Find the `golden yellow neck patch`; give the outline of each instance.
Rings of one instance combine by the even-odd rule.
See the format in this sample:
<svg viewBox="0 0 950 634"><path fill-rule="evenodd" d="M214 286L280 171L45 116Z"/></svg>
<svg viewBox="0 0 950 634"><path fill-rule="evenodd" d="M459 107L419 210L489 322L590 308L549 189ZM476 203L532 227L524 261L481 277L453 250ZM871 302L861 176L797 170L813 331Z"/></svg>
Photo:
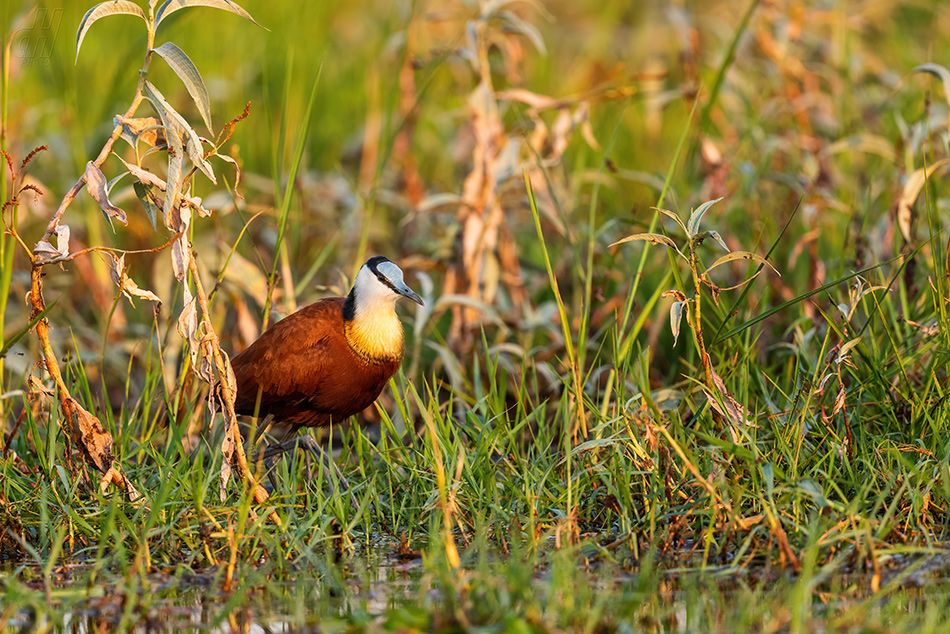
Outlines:
<svg viewBox="0 0 950 634"><path fill-rule="evenodd" d="M403 352L404 337L402 325L393 309L389 306L380 310L364 313L358 313L354 319L344 322L344 332L347 342L356 354L369 363L377 363L398 361L402 358Z"/></svg>

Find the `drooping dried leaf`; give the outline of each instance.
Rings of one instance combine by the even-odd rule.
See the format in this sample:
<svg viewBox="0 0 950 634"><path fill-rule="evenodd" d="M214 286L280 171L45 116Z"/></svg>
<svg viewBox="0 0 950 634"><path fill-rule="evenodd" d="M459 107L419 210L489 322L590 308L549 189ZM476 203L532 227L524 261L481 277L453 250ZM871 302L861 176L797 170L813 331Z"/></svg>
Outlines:
<svg viewBox="0 0 950 634"><path fill-rule="evenodd" d="M918 331L926 337L932 337L940 333L940 324L935 318L926 324L922 324L911 320L905 320L905 323Z"/></svg>
<svg viewBox="0 0 950 634"><path fill-rule="evenodd" d="M203 156L203 149L198 134L188 123L168 102L161 93L150 82L146 81L144 93L159 115L163 123L170 153L174 150L175 154L170 159L170 164L173 159L181 160L181 153L178 146L183 146L193 164L204 173L207 178L216 184L216 180L211 165ZM170 174L169 174L169 183L173 182Z"/></svg>
<svg viewBox="0 0 950 634"><path fill-rule="evenodd" d="M138 508L144 506L147 510L149 507L144 498L135 488L129 479L122 475L118 468L113 464L105 474L99 484L100 494L105 495L110 485L115 485L124 489L127 497L134 507Z"/></svg>
<svg viewBox="0 0 950 634"><path fill-rule="evenodd" d="M758 524L764 519L765 515L757 515L741 518L737 518L736 523L740 529L744 530L748 530Z"/></svg>
<svg viewBox="0 0 950 634"><path fill-rule="evenodd" d="M714 385L719 393L721 398L722 404L707 390L703 390L707 400L712 408L724 418L736 425L743 426L757 427L754 421L749 417L748 410L736 401L733 395L727 389L721 377L711 368L710 370Z"/></svg>
<svg viewBox="0 0 950 634"><path fill-rule="evenodd" d="M110 277L124 295L129 299L130 303L134 306L133 297L140 297L149 301L157 302L160 307L162 302L159 297L150 291L142 289L127 275L124 258L126 258L124 252L121 256L117 257L109 251L110 259Z"/></svg>
<svg viewBox="0 0 950 634"><path fill-rule="evenodd" d="M156 186L164 192L166 189L166 182L153 173L134 164L126 162L120 156L119 159L136 178L144 184Z"/></svg>
<svg viewBox="0 0 950 634"><path fill-rule="evenodd" d="M124 14L140 16L147 23L147 18L140 6L129 0L108 0L89 9L81 20L77 33L76 50L76 56L75 61L78 61L78 57L81 45L87 32L92 25L94 23L101 18L113 15Z"/></svg>
<svg viewBox="0 0 950 634"><path fill-rule="evenodd" d="M674 220L684 233L687 233L687 230L686 226L677 214L669 210L664 209L656 207L652 207L651 209L660 213Z"/></svg>
<svg viewBox="0 0 950 634"><path fill-rule="evenodd" d="M668 237L661 234L649 233L640 233L631 235L609 245L611 248L617 245L633 241L645 241L651 244L658 245L664 245L673 249L682 257L687 259L679 250L673 240Z"/></svg>
<svg viewBox="0 0 950 634"><path fill-rule="evenodd" d="M132 118L127 119L121 116L116 116L113 121L115 125L122 125L121 137L135 149L138 142L143 142L152 147L165 147L166 143L162 126L158 119L154 117Z"/></svg>
<svg viewBox="0 0 950 634"><path fill-rule="evenodd" d="M66 224L59 224L56 229L57 245L57 250L61 257L66 258L69 253L70 229Z"/></svg>
<svg viewBox="0 0 950 634"><path fill-rule="evenodd" d="M234 449L234 444L230 434L225 433L224 439L222 442L222 449L223 459L219 482L219 498L222 503L226 502L227 498L227 485L230 479L232 470L230 465L233 459Z"/></svg>
<svg viewBox="0 0 950 634"><path fill-rule="evenodd" d="M55 233L57 240L57 245L55 248L49 241L43 240L39 241L35 246L33 250L34 259L37 264L46 264L62 260L68 257L69 251L70 230L67 225L57 225Z"/></svg>
<svg viewBox="0 0 950 634"><path fill-rule="evenodd" d="M188 267L188 258L190 257L188 251L189 247L185 232L173 243L171 250L171 255L173 272L177 280L183 284L185 284ZM188 296L188 292L186 288L186 299Z"/></svg>
<svg viewBox="0 0 950 634"><path fill-rule="evenodd" d="M210 101L207 89L196 67L184 51L172 42L167 42L152 50L163 58L180 78L194 101L208 130L213 132L210 109Z"/></svg>
<svg viewBox="0 0 950 634"><path fill-rule="evenodd" d="M113 439L110 433L103 428L99 420L85 409L72 397L66 397L61 402L61 409L72 430L71 437L78 441L79 447L87 462L104 474L112 467L113 462L112 449Z"/></svg>
<svg viewBox="0 0 950 634"><path fill-rule="evenodd" d="M239 188L242 178L242 171L237 160L225 154L217 153L213 155L217 158L233 165L235 169L235 181L233 187L234 194L239 198L243 199L243 195L240 193Z"/></svg>
<svg viewBox="0 0 950 634"><path fill-rule="evenodd" d="M716 260L703 274L706 275L719 266L728 262L744 259L760 263L767 266L773 270L777 275L782 276L769 261L757 254L745 251L735 251L727 254Z"/></svg>
<svg viewBox="0 0 950 634"><path fill-rule="evenodd" d="M149 194L146 198L159 210L164 211L164 201L152 191L153 187L163 192L168 191L166 182L153 173L135 165L126 162L120 158L123 163L129 170L145 187ZM203 207L201 198L179 192L179 206L194 210L204 217L210 216L212 212ZM177 213L170 216L163 216L166 227L175 231L182 231L187 229L187 223L182 226L182 216ZM135 193L141 198L138 188ZM190 219L190 212L185 216ZM146 213L150 211L146 205Z"/></svg>
<svg viewBox="0 0 950 634"><path fill-rule="evenodd" d="M842 385L839 390L835 400L834 406L832 410L832 417L844 408L846 399L846 394L845 387Z"/></svg>
<svg viewBox="0 0 950 634"><path fill-rule="evenodd" d="M217 382L214 375L215 361L215 343L216 339L215 335L211 330L207 321L202 320L198 322L199 345L199 363L195 368L196 375L210 386L213 392L218 389L218 380Z"/></svg>
<svg viewBox="0 0 950 634"><path fill-rule="evenodd" d="M229 360L225 357L225 364L228 370L227 386L220 390L221 396L225 400L223 411L225 422L225 433L222 442L222 452L223 456L222 467L219 483L219 490L222 502L226 499L226 488L232 472L231 465L234 461L237 447L235 438L240 438L240 433L234 413L233 405L236 392L236 382Z"/></svg>
<svg viewBox="0 0 950 634"><path fill-rule="evenodd" d="M177 322L177 328L180 335L188 344L193 368L197 369L199 366L199 361L198 357L200 348L197 336L198 326L198 318L196 302L187 285L183 283L184 300L184 304L180 315Z"/></svg>
<svg viewBox="0 0 950 634"><path fill-rule="evenodd" d="M906 241L911 241L912 208L919 194L927 180L932 176L935 171L947 165L950 159L941 159L926 167L915 170L908 178L898 202L898 223Z"/></svg>
<svg viewBox="0 0 950 634"><path fill-rule="evenodd" d="M673 289L665 291L661 294L661 297L675 297L679 301L686 301L686 295L682 292L676 289Z"/></svg>
<svg viewBox="0 0 950 634"><path fill-rule="evenodd" d="M835 363L840 364L848 358L848 352L858 344L861 340L863 336L860 336L847 342L841 346L839 350Z"/></svg>
<svg viewBox="0 0 950 634"><path fill-rule="evenodd" d="M61 254L59 252L51 243L45 240L40 240L35 246L32 252L36 263L39 264L44 264L52 262L55 259L59 258Z"/></svg>
<svg viewBox="0 0 950 634"><path fill-rule="evenodd" d="M690 238L697 235L702 218L710 207L723 199L722 197L705 202L698 207L691 215L687 223L687 236Z"/></svg>
<svg viewBox="0 0 950 634"><path fill-rule="evenodd" d="M112 204L108 197L107 180L97 165L90 160L87 164L85 174L86 188L89 193L98 204L107 217L114 218L127 225L127 217L126 212Z"/></svg>

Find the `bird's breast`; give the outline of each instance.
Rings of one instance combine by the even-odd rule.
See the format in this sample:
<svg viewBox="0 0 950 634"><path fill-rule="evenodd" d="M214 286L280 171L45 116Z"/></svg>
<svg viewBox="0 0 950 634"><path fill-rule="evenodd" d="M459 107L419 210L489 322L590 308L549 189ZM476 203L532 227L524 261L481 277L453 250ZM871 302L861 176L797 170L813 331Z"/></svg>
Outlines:
<svg viewBox="0 0 950 634"><path fill-rule="evenodd" d="M390 310L358 315L355 319L344 322L344 333L346 341L355 354L366 363L372 365L383 363L400 362L403 354L404 338L402 325L394 311Z"/></svg>

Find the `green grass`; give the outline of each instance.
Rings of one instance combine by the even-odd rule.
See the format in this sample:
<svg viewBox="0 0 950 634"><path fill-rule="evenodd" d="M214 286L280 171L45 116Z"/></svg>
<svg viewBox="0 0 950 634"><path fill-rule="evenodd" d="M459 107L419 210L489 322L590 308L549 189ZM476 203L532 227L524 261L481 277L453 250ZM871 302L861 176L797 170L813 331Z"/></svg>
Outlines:
<svg viewBox="0 0 950 634"><path fill-rule="evenodd" d="M909 72L936 57L950 18L946 7L890 3L803 10L712 1L676 10L618 2L549 5L549 18L516 5L545 41L547 55L515 36L525 56L506 68L500 47L489 55L494 86L562 98L574 114L578 95L589 96L592 146L576 130L559 156L552 140L525 148L497 192L524 280L523 306L500 274L493 300L479 304L483 321L462 344L451 337L452 305L443 285L457 258L458 210L434 197L460 193L472 166L472 115L465 106L478 78L455 49L464 46L464 4L437 21L428 5L242 2L269 31L210 9L180 10L158 33L187 51L209 86L215 130L253 104L225 149L243 165L242 197L233 197L234 171L218 162L219 186L197 179L194 193L221 205L210 218L195 219L193 241L216 329L230 352L269 316L345 290L366 251L398 260L428 306L405 317L408 358L373 412L331 433L335 458L357 498L333 493L336 475L300 456L278 462L274 495L260 508L235 477L221 498L221 417L212 418L175 325L182 300L164 253L128 254L129 276L164 299L161 311L117 296L105 261L95 253L44 273L52 342L70 392L113 433L118 464L147 502L136 507L113 487L101 494L95 472L71 472L55 394L43 395L28 378L41 353L33 334L7 345L28 323L29 262L11 236L0 237L0 350L10 349L0 368L0 631L88 629L276 629L346 631L940 632L946 630L950 481L948 361L946 173L934 171L914 203L911 241L902 238L895 205L912 171L947 158L947 106L939 80ZM49 193L3 215L28 245L35 245L59 201L99 150L133 94L145 39L135 17L106 18L92 26L74 66L74 32L86 7L65 3L49 58L14 57L2 85L3 147L17 163L38 144L51 146L31 162L30 175ZM691 272L662 246L613 243L630 234L655 231L683 245L679 227L649 207L664 206L684 219L703 202L722 196L702 221L732 248L769 256L782 277L766 270L742 289L703 294L701 328L711 363L727 390L706 398L701 358L685 321L674 348L666 289L693 295ZM153 231L126 178L111 194L131 219L113 228L84 191L66 212L74 243L146 251L168 241L166 230ZM499 116L506 142L528 144L542 122L553 131L559 111L536 114L520 102L503 102ZM190 122L200 120L180 81L157 59L149 77ZM710 281L726 289L755 271L745 262L716 268ZM707 267L723 252L708 238L696 253ZM0 15L9 40L18 6L6 3ZM750 425L726 414L731 401L741 405ZM883 288L848 296L857 281ZM112 158L103 167L108 178L119 174Z"/></svg>

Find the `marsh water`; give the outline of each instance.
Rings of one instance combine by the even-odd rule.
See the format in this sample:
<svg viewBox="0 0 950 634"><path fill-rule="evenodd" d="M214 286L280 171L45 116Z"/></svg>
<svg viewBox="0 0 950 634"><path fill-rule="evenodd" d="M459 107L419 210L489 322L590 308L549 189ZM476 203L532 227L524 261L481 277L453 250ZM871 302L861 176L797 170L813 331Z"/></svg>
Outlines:
<svg viewBox="0 0 950 634"><path fill-rule="evenodd" d="M570 557L549 556L532 563L500 553L473 558L456 571L448 571L425 555L400 553L395 548L373 548L340 557L329 553L309 553L305 563L294 562L299 572L266 573L266 566L235 579L226 591L227 566L193 571L184 566L154 566L148 575L123 578L114 571L97 570L93 561L70 563L45 571L27 561L5 561L0 571L0 631L109 632L117 630L147 632L454 631L615 631L642 632L787 631L848 631L847 623L869 622L908 631L906 623L926 622L948 605L950 552L937 549L882 556L875 567L833 562L797 573L772 567L688 566L642 570L573 552ZM11 599L14 578L21 599Z"/></svg>

